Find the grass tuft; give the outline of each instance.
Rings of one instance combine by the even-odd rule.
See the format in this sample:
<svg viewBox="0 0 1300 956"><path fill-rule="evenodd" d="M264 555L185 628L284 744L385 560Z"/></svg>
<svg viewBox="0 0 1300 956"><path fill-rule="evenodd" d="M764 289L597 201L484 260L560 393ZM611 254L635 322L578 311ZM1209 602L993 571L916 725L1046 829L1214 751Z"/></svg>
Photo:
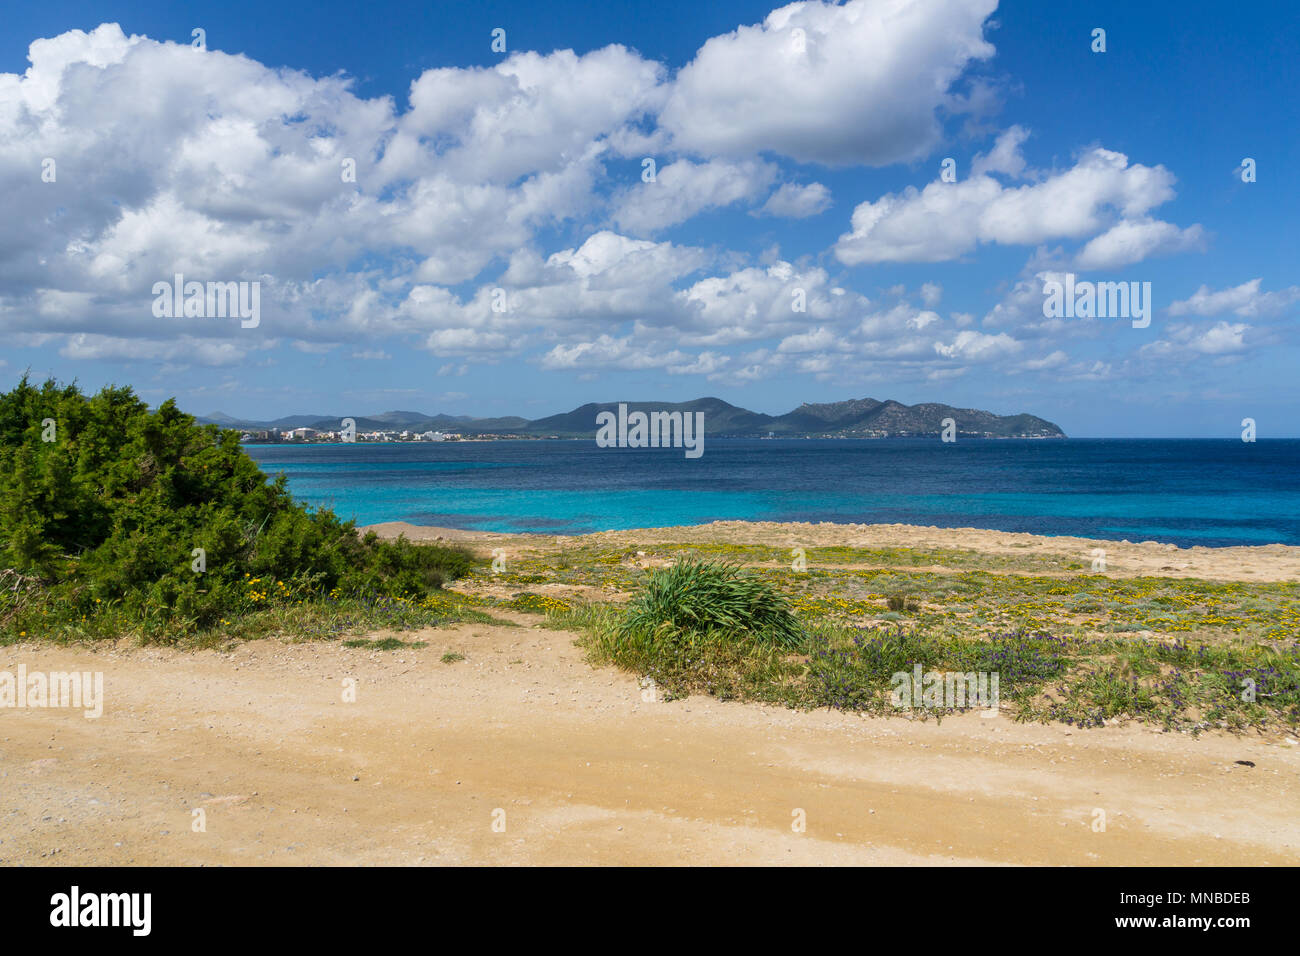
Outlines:
<svg viewBox="0 0 1300 956"><path fill-rule="evenodd" d="M742 638L778 647L793 648L802 640L802 631L784 595L766 582L733 565L688 558L651 572L640 595L632 601L619 628L619 636L626 639L651 637L657 641Z"/></svg>

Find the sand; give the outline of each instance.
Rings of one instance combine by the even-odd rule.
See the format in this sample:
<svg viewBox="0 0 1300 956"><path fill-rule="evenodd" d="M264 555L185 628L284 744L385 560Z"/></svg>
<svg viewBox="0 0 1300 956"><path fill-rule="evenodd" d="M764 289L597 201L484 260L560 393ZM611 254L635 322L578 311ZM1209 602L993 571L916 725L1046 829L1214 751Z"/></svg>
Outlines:
<svg viewBox="0 0 1300 956"><path fill-rule="evenodd" d="M1095 549L1105 550L1106 573L1118 577L1158 576L1256 582L1300 580L1300 547L1275 544L1219 548L1198 547L1182 548L1153 541L1139 542L1034 535L967 528L955 529L894 524L864 525L856 524L719 521L705 525L603 532L564 538L547 535L504 534L418 526L398 521L368 526L383 538L404 535L412 540L456 542L486 555L493 547L551 550L585 541L607 546L628 546L661 543L724 543L764 545L781 548L843 546L870 548L899 547L922 549L970 550L992 555L1065 557L1091 568Z"/></svg>
<svg viewBox="0 0 1300 956"><path fill-rule="evenodd" d="M1209 734L1196 738L1132 724L1084 730L968 714L939 722L791 710L698 697L664 702L629 673L587 665L571 633L535 628L536 616L494 611L521 626L471 624L400 635L429 646L384 652L319 643L250 642L230 651L24 645L0 648L0 669L103 671L107 703L99 720L68 710L0 710L0 865L830 864L1300 865L1300 744L1284 736ZM607 534L604 540L780 540L793 532L803 544L847 543L851 535L886 544L1032 549L1077 548L1077 540L892 526L728 525ZM1180 572L1252 580L1279 580L1298 565L1294 548L1170 551L1161 546L1128 545L1114 554L1133 573L1159 561L1188 562ZM507 540L541 546L555 539L459 534L474 548ZM466 655L459 663L440 662L448 649ZM355 681L356 702L343 700L348 680Z"/></svg>

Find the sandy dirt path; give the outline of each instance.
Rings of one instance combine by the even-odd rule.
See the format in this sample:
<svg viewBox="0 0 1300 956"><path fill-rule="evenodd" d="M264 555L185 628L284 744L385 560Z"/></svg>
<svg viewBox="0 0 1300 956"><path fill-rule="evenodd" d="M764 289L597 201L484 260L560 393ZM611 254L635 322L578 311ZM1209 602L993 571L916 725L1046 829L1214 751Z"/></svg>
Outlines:
<svg viewBox="0 0 1300 956"><path fill-rule="evenodd" d="M1085 731L969 716L937 723L801 712L696 697L670 702L646 700L634 675L589 667L567 633L535 628L521 615L522 627L471 625L404 635L429 641L427 648L382 652L324 644L248 643L231 652L20 646L0 648L0 669L103 671L107 704L97 721L68 710L0 710L0 864L912 864L1300 864L1300 746L1283 738L1211 736L1194 739L1127 725ZM206 832L193 832L194 809L204 810ZM356 680L356 702L342 700L347 678ZM452 648L467 656L456 664L439 661ZM1105 832L1094 831L1097 809L1106 812ZM801 809L807 831L791 829Z"/></svg>

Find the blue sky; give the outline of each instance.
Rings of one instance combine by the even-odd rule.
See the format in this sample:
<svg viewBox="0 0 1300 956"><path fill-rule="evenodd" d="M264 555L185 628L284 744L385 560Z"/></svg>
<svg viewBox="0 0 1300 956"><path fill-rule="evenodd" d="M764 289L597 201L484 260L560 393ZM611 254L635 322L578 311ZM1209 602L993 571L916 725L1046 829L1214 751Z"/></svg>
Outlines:
<svg viewBox="0 0 1300 956"><path fill-rule="evenodd" d="M0 45L0 184L8 213L0 227L0 380L8 385L26 370L86 385L130 384L151 403L175 395L184 409L266 419L299 412L362 414L398 408L457 414L540 416L594 400L681 400L708 395L779 414L801 403L868 396L1040 414L1078 436L1236 436L1249 416L1263 437L1297 437L1298 198L1297 15L1290 4L1001 2L990 0L858 0L842 4L673 3L640 4L40 3L9 12ZM1044 284L1069 272L1083 282L1150 282L1153 310L1148 328L1123 319L1045 317ZM259 282L260 321L155 315L153 286L179 272L191 280ZM1255 160L1256 182L1242 182L1241 162ZM1093 52L1093 29L1105 29L1106 52ZM505 53L490 49L495 28L505 30ZM206 30L206 51L192 48L193 28ZM356 183L339 174L345 160L356 162ZM940 177L946 158L955 160L955 182Z"/></svg>

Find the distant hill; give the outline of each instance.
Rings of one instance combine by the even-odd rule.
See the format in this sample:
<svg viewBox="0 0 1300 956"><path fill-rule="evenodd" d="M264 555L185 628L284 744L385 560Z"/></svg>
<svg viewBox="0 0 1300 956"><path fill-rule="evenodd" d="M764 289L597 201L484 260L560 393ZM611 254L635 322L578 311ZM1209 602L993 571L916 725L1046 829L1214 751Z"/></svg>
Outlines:
<svg viewBox="0 0 1300 956"><path fill-rule="evenodd" d="M749 411L712 396L683 403L625 402L629 411L703 412L706 434L713 437L832 437L855 438L928 437L941 435L944 418L953 418L958 435L969 438L1065 438L1064 432L1054 423L1025 412L1004 417L984 410L959 408L932 402L908 406L892 400L856 399L830 403L806 403L778 417ZM237 419L215 411L197 420L246 431L308 427L324 431L338 430L343 417L353 417L359 431L445 431L472 435L517 434L537 436L595 437L597 415L604 411L617 412L619 402L588 403L572 411L531 420L520 417L478 418L393 410L368 416L295 415L264 422Z"/></svg>
<svg viewBox="0 0 1300 956"><path fill-rule="evenodd" d="M682 403L644 402L625 402L628 412L641 411L703 412L706 434L718 436L764 435L773 417L743 409L716 398L704 398ZM542 435L551 434L580 437L595 436L597 414L607 411L617 414L620 402L588 403L573 411L536 420L529 423L524 433Z"/></svg>
<svg viewBox="0 0 1300 956"><path fill-rule="evenodd" d="M873 398L822 405L805 405L775 420L769 430L779 434L810 434L839 437L896 437L929 436L941 434L944 419L952 417L958 434L970 437L1005 438L1029 438L1066 437L1061 429L1053 423L1029 414L1002 416L983 410L960 408L938 403L926 403L909 406L890 400L878 403Z"/></svg>

